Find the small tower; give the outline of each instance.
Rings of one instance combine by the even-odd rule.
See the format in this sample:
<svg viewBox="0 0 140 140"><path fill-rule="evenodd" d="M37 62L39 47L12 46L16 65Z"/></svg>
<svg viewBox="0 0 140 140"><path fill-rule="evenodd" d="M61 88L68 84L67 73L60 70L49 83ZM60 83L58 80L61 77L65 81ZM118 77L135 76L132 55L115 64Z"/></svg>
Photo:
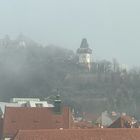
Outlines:
<svg viewBox="0 0 140 140"><path fill-rule="evenodd" d="M78 63L86 67L87 69L88 67L89 72L91 68L92 56L92 50L93 49L89 48L89 46L86 38L84 38L84 40L83 38L80 46L81 47L77 49L78 61Z"/></svg>
<svg viewBox="0 0 140 140"><path fill-rule="evenodd" d="M57 114L61 113L61 109L62 105L61 107L62 102L60 98L60 95L57 95L55 100L54 101L54 109L55 113L59 113Z"/></svg>

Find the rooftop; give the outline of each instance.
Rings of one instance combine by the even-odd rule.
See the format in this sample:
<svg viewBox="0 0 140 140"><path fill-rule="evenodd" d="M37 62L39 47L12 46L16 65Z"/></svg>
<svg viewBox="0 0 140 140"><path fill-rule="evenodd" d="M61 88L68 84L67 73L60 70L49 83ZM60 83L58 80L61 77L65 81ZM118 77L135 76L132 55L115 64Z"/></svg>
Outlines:
<svg viewBox="0 0 140 140"><path fill-rule="evenodd" d="M32 129L30 130L39 129L51 129L62 128L66 128L66 129L70 127L70 112L68 107L65 107L63 108L61 113L60 114L56 114L53 110L53 109L45 107L41 108L31 107L33 108L27 107L19 107L21 108L13 107L6 107L4 116L3 129L3 134L4 138L6 136L11 137L17 133L17 131L21 129L25 130Z"/></svg>
<svg viewBox="0 0 140 140"><path fill-rule="evenodd" d="M108 129L76 129L58 130L20 130L15 137L14 140L139 140L140 138L140 129L112 129L106 128Z"/></svg>

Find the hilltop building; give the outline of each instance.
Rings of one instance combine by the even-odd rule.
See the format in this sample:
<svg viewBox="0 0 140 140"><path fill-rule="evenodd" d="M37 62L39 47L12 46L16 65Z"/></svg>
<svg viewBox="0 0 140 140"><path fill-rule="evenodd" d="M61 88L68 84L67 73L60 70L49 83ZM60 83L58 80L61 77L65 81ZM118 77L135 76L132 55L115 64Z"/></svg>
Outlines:
<svg viewBox="0 0 140 140"><path fill-rule="evenodd" d="M84 38L84 40L83 38L80 46L81 47L77 49L78 63L86 67L87 69L88 67L89 72L91 68L92 58L92 49L90 48L89 47L88 43L86 38Z"/></svg>
<svg viewBox="0 0 140 140"><path fill-rule="evenodd" d="M21 49L30 47L34 46L32 47L40 47L40 44L39 44L31 39L27 37L22 34L20 34L17 38L13 40L12 38L11 40L9 35L7 35L2 39L0 39L0 47L5 48L14 48L18 49L23 48Z"/></svg>

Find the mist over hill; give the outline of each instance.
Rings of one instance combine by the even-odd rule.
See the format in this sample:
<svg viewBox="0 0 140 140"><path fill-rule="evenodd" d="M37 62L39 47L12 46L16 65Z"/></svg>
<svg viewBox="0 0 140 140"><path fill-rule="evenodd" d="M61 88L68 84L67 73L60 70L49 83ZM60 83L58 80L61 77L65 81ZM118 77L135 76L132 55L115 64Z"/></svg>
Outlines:
<svg viewBox="0 0 140 140"><path fill-rule="evenodd" d="M34 41L29 39L23 35L12 41L7 35L5 38L0 40L0 101L9 101L10 98L17 97L38 97L42 99L48 96L52 95L56 95L58 90L65 104L69 105L74 108L80 112L86 112L99 113L105 110L112 111L126 112L133 115L140 116L140 71L134 68L129 71L125 69L120 69L117 61L115 60L111 62L106 60L103 60L93 63L90 72L86 70L82 67L77 64L76 54L71 50L51 45L49 46L42 46Z"/></svg>

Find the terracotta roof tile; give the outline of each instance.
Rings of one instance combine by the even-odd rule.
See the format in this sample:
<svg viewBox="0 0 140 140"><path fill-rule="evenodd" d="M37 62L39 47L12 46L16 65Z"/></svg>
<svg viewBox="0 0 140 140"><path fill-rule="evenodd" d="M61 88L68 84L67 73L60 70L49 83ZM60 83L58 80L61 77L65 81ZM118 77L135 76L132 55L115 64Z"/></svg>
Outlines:
<svg viewBox="0 0 140 140"><path fill-rule="evenodd" d="M69 130L71 129L59 130L20 130L14 139L15 140L139 140L140 138L140 129L113 129L108 128L104 129L77 129Z"/></svg>
<svg viewBox="0 0 140 140"><path fill-rule="evenodd" d="M25 130L30 129L49 129L62 128L66 128L66 129L70 127L70 113L69 108L65 107L65 109L64 107L61 114L55 114L52 109L48 108L35 108L19 107L21 108L13 107L6 107L4 118L3 129L3 137L7 136L11 137L16 134L17 131L21 129Z"/></svg>

